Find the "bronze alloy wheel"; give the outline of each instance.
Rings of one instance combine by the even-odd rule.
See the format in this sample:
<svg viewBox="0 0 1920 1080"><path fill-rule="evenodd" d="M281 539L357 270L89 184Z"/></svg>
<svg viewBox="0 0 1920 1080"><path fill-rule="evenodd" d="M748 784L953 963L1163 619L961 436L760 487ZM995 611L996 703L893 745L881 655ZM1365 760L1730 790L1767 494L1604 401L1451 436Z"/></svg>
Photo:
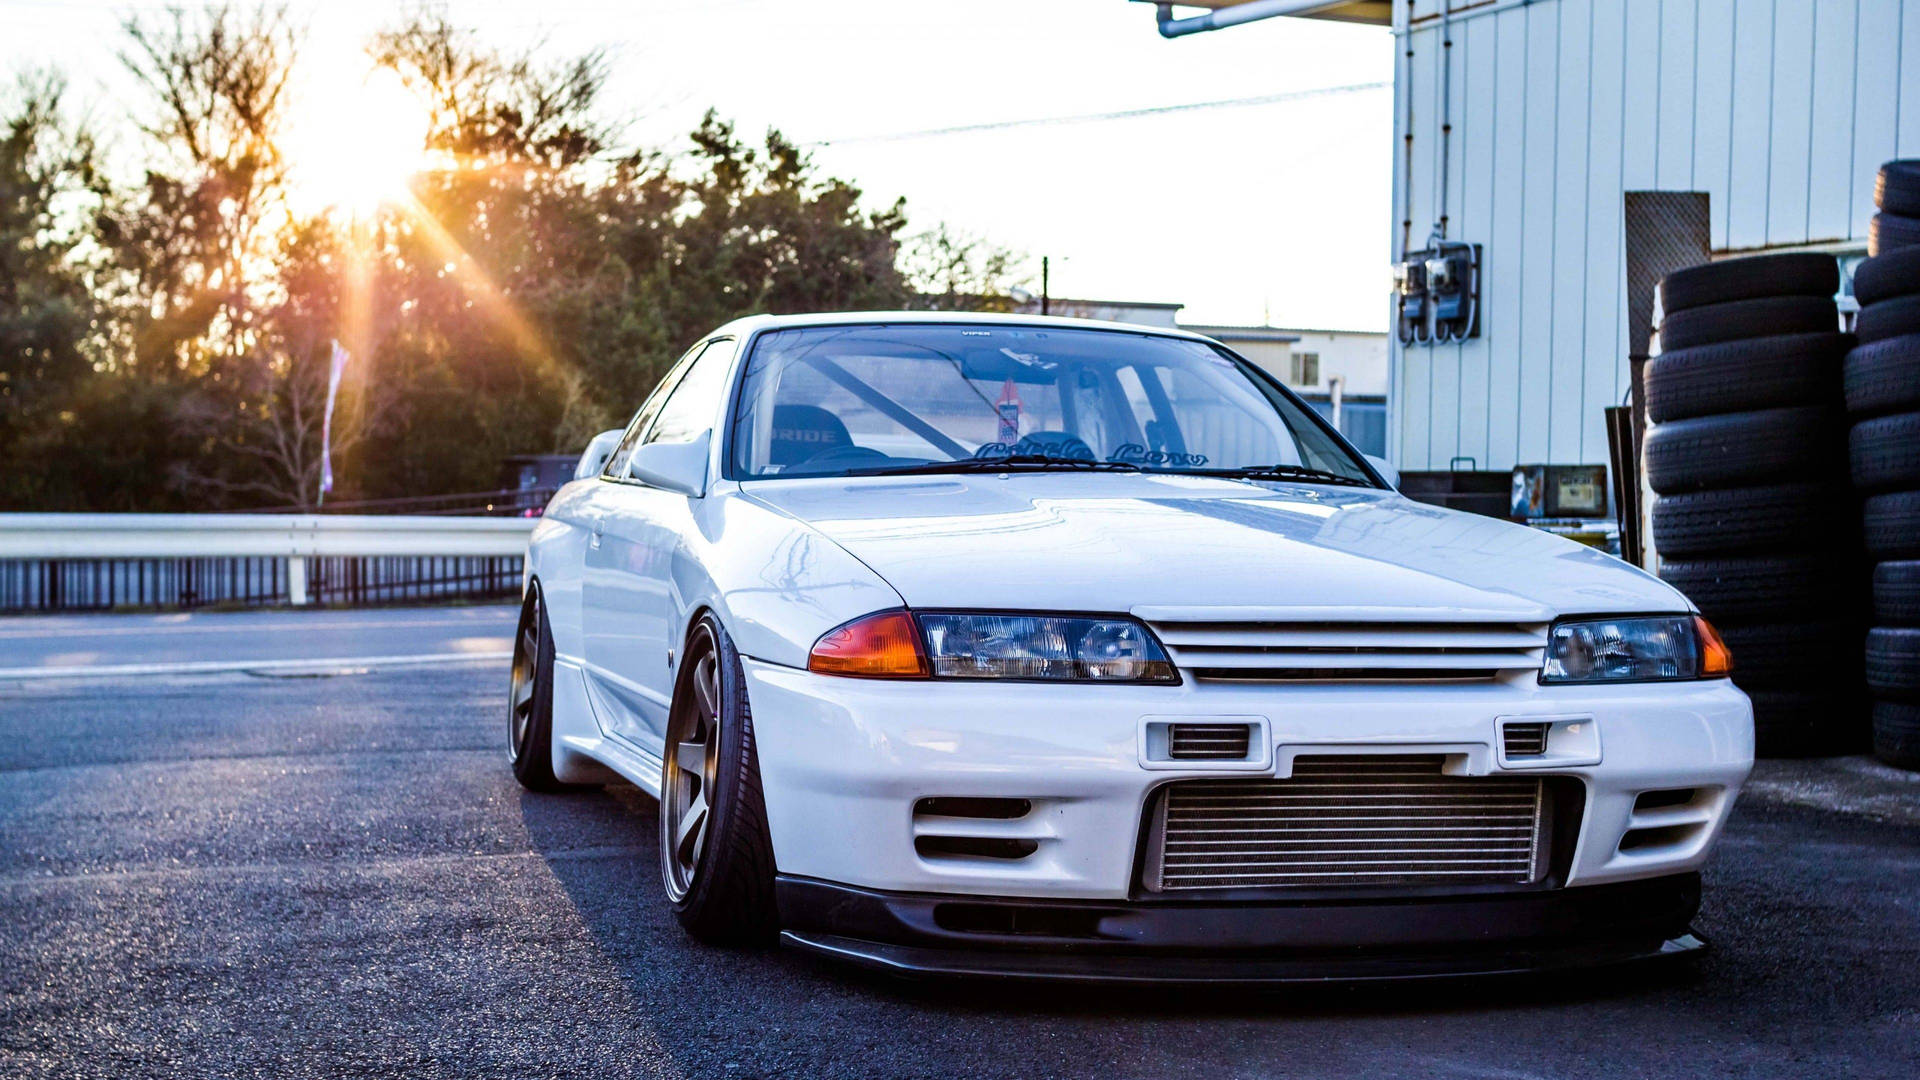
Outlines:
<svg viewBox="0 0 1920 1080"><path fill-rule="evenodd" d="M714 794L717 790L722 736L722 705L718 648L708 625L698 625L685 653L689 669L687 692L670 723L665 748L660 820L663 879L670 900L678 903L692 891L712 826Z"/></svg>
<svg viewBox="0 0 1920 1080"><path fill-rule="evenodd" d="M509 699L509 761L519 762L536 718L540 671L540 638L542 623L539 594L535 592L529 598L523 610L513 655Z"/></svg>

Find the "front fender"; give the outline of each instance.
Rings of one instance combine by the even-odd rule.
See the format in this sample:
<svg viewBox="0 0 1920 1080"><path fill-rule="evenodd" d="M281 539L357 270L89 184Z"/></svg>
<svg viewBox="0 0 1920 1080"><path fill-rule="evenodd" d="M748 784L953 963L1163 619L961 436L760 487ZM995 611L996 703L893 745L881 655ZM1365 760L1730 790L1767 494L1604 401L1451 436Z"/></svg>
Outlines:
<svg viewBox="0 0 1920 1080"><path fill-rule="evenodd" d="M524 570L525 578L540 580L557 654L578 657L584 653L582 595L586 550L590 535L587 506L598 481L591 479L567 484L556 493L530 536Z"/></svg>
<svg viewBox="0 0 1920 1080"><path fill-rule="evenodd" d="M743 656L791 667L805 667L811 646L824 632L863 614L904 605L903 599L884 579L837 544L804 523L741 494L737 488L721 488L690 504L690 524L670 565L681 637L699 610L715 610Z"/></svg>

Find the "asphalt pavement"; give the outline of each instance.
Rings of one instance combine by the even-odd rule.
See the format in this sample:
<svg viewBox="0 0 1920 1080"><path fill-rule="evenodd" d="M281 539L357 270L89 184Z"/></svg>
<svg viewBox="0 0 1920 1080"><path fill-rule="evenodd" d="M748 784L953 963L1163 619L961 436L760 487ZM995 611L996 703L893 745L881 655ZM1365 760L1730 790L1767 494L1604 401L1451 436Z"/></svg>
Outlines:
<svg viewBox="0 0 1920 1080"><path fill-rule="evenodd" d="M1911 1077L1920 1074L1920 831L1904 808L1920 804L1920 780L1858 761L1765 766L1709 871L1700 928L1716 949L1693 965L1527 980L1285 991L1124 991L903 984L851 973L787 951L735 952L702 947L683 937L660 896L653 802L630 787L536 796L517 788L506 767L503 661L472 660L401 667L332 665L201 674L0 679L0 1077L272 1076L1019 1077ZM251 631L195 630L232 660L490 653L445 643L510 634L510 608L152 618L94 617L58 641L9 637L14 667L95 651L83 666L205 656L174 627L252 619Z"/></svg>

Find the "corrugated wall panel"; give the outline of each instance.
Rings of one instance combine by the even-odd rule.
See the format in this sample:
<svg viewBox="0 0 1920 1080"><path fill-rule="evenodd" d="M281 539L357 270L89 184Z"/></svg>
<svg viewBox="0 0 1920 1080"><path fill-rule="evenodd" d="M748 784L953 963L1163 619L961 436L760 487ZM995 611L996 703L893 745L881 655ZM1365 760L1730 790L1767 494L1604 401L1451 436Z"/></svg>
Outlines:
<svg viewBox="0 0 1920 1080"><path fill-rule="evenodd" d="M1771 90L1770 155L1766 187L1768 208L1763 235L1766 244L1805 243L1809 238L1807 232L1810 156L1814 119L1812 110L1814 55L1818 45L1813 4L1789 3L1775 5Z"/></svg>
<svg viewBox="0 0 1920 1080"><path fill-rule="evenodd" d="M1855 33L1857 4L1845 2L1818 4L1815 12L1811 107L1812 120L1808 160L1807 236L1814 241L1843 237L1850 234L1854 198L1853 140L1855 112L1854 77L1859 43Z"/></svg>
<svg viewBox="0 0 1920 1080"><path fill-rule="evenodd" d="M1392 447L1404 469L1445 468L1455 455L1471 456L1481 468L1504 468L1522 461L1597 462L1606 459L1601 407L1619 399L1626 382L1620 198L1625 189L1702 190L1712 197L1712 237L1718 249L1773 246L1865 237L1874 169L1896 153L1920 154L1920 0L1493 0L1460 9L1453 28L1452 147L1447 158L1449 236L1486 246L1481 338L1460 346L1395 348ZM1404 215L1419 247L1438 213L1440 40L1437 0L1419 0L1409 30L1407 8L1399 9L1401 41L1414 55L1402 68L1395 137L1405 133L1405 91L1412 89L1414 149L1409 178L1396 175L1395 242Z"/></svg>
<svg viewBox="0 0 1920 1080"><path fill-rule="evenodd" d="M1621 344L1618 332L1624 264L1623 233L1617 193L1621 189L1622 161L1611 149L1621 145L1625 117L1623 88L1626 70L1625 21L1610 2L1595 5L1593 22L1592 75L1589 98L1589 152L1586 169L1587 191L1586 233L1588 249L1584 318L1585 342L1580 356L1578 376L1582 391L1582 461L1605 460L1593 457L1590 414L1617 399L1616 372ZM1597 432L1604 448L1604 429ZM1691 170L1690 162L1681 162L1681 168Z"/></svg>
<svg viewBox="0 0 1920 1080"><path fill-rule="evenodd" d="M1559 85L1558 33L1562 4L1545 2L1521 9L1526 21L1526 66L1528 91L1516 97L1525 114L1524 140L1523 217L1519 271L1522 279L1518 365L1518 437L1512 453L1545 454L1550 424L1549 381L1553 378L1552 299L1555 287L1556 161Z"/></svg>
<svg viewBox="0 0 1920 1080"><path fill-rule="evenodd" d="M1596 0L1561 0L1557 28L1559 77L1552 186L1553 212L1553 253L1552 286L1540 296L1549 321L1550 358L1565 357L1565 364L1550 364L1545 378L1548 428L1546 438L1548 461L1580 461L1584 387L1581 362L1587 348L1584 299L1590 275L1586 210L1590 188L1588 171L1592 25Z"/></svg>

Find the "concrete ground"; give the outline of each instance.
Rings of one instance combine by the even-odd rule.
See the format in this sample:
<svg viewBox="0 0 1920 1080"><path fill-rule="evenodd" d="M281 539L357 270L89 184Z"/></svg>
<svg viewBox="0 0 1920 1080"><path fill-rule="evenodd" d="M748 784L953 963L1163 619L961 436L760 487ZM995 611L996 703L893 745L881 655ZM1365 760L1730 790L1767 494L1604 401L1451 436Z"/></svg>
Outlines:
<svg viewBox="0 0 1920 1080"><path fill-rule="evenodd" d="M1282 992L1111 992L905 985L862 977L786 952L726 952L691 944L672 921L658 888L652 801L628 787L549 797L522 793L505 767L502 661L481 659L407 667L327 665L204 674L0 679L0 1077L383 1076L939 1077L1590 1076L1914 1077L1920 1065L1920 778L1857 759L1762 765L1710 870L1699 927L1717 949L1692 967L1505 982ZM233 661L492 652L443 642L510 636L511 608L188 617L170 624L120 616L70 620L62 641L16 635L7 640L14 667L96 652L83 666L203 657L198 636Z"/></svg>

